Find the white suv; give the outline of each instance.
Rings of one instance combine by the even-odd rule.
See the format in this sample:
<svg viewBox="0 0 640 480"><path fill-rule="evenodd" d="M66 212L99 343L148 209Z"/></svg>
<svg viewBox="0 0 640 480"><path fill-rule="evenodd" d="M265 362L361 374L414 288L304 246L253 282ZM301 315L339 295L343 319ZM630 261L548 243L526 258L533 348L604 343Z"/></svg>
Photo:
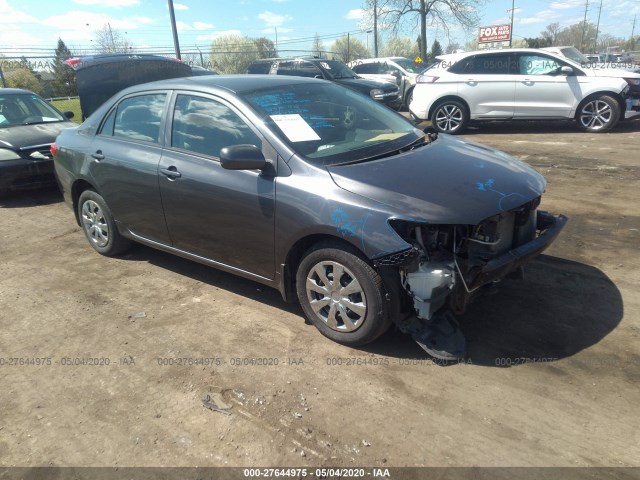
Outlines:
<svg viewBox="0 0 640 480"><path fill-rule="evenodd" d="M416 83L416 76L425 68L421 64L417 64L413 61L404 57L383 57L379 58L359 59L351 62L347 65L360 76L364 78L388 81L398 85L404 104L408 107L411 101L413 90Z"/></svg>
<svg viewBox="0 0 640 480"><path fill-rule="evenodd" d="M431 120L434 129L446 133L459 133L471 121L494 120L574 119L582 130L592 132L602 132L610 130L621 119L640 115L640 74L612 69L597 70L584 68L569 59L539 49L510 49L508 50L478 51L442 56L418 77L410 108L412 116L421 120Z"/></svg>

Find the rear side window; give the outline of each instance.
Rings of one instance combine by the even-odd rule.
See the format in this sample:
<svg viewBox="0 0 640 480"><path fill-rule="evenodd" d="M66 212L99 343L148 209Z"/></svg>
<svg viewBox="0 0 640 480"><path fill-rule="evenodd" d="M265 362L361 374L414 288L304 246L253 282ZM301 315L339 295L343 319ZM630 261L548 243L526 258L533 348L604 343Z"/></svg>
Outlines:
<svg viewBox="0 0 640 480"><path fill-rule="evenodd" d="M485 75L498 74L505 74L514 73L511 68L510 63L511 58L509 54L497 54L493 55L478 55L467 58L461 60L449 69L451 72L461 74L481 74Z"/></svg>
<svg viewBox="0 0 640 480"><path fill-rule="evenodd" d="M214 99L186 94L181 94L177 96L173 120L171 146L192 152L209 156L219 157L221 149L228 146L243 144L250 144L261 148L261 140L237 113L228 106Z"/></svg>
<svg viewBox="0 0 640 480"><path fill-rule="evenodd" d="M161 117L163 111L166 98L166 94L150 94L148 95L142 95L126 98L119 104L116 111L113 132L113 136L133 140L159 143ZM108 120L104 125L108 128Z"/></svg>
<svg viewBox="0 0 640 480"><path fill-rule="evenodd" d="M379 63L364 63L356 65L351 68L357 73L364 74L376 74L380 73Z"/></svg>

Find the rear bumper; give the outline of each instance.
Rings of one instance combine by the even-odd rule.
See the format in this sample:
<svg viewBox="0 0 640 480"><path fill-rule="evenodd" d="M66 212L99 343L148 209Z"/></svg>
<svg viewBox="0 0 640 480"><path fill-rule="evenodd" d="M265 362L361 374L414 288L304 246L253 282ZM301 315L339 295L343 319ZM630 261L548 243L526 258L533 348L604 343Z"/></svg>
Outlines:
<svg viewBox="0 0 640 480"><path fill-rule="evenodd" d="M469 286L469 288L476 288L502 278L514 271L544 251L555 239L565 226L568 220L567 216L561 215L555 216L547 212L542 211L538 211L537 216L536 228L539 232L536 238L489 261L483 266L480 272Z"/></svg>

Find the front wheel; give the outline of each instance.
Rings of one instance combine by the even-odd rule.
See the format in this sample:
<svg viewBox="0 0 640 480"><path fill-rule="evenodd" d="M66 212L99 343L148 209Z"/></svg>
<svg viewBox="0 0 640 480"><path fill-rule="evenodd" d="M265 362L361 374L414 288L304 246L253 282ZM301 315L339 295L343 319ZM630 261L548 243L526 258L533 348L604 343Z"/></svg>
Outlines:
<svg viewBox="0 0 640 480"><path fill-rule="evenodd" d="M436 105L434 109L431 118L433 127L441 133L454 134L461 132L468 122L468 109L464 104L456 100L446 100Z"/></svg>
<svg viewBox="0 0 640 480"><path fill-rule="evenodd" d="M390 325L385 302L385 295L382 280L376 271L353 251L347 247L330 244L323 244L311 249L302 260L298 268L296 279L298 299L306 315L321 333L334 341L351 346L363 345L374 340L386 331Z"/></svg>
<svg viewBox="0 0 640 480"><path fill-rule="evenodd" d="M582 105L579 109L577 116L578 125L581 130L592 133L609 131L615 126L620 118L620 106L615 99L607 95L601 95L601 96L591 99Z"/></svg>
<svg viewBox="0 0 640 480"><path fill-rule="evenodd" d="M130 246L130 242L119 233L116 226L111 213L103 197L93 190L86 190L79 196L78 207L78 215L85 235L91 246L99 253L106 256L114 256L125 251Z"/></svg>

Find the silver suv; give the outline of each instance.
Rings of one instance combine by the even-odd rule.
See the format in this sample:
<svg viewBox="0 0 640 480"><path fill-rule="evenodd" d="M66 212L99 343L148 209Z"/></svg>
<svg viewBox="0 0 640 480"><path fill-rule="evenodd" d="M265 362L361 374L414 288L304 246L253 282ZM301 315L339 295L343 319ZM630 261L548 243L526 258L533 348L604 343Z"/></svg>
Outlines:
<svg viewBox="0 0 640 480"><path fill-rule="evenodd" d="M416 81L417 76L425 67L405 57L385 57L379 58L360 59L353 61L348 64L352 70L362 77L377 80L382 80L394 83L398 85L404 105L408 108L411 100Z"/></svg>
<svg viewBox="0 0 640 480"><path fill-rule="evenodd" d="M446 133L460 133L470 121L499 120L575 119L579 128L589 132L603 132L612 129L619 120L640 115L640 74L614 69L587 69L569 59L538 49L509 49L511 50L478 51L442 56L418 77L410 108L411 115L421 120L429 119L436 130Z"/></svg>

